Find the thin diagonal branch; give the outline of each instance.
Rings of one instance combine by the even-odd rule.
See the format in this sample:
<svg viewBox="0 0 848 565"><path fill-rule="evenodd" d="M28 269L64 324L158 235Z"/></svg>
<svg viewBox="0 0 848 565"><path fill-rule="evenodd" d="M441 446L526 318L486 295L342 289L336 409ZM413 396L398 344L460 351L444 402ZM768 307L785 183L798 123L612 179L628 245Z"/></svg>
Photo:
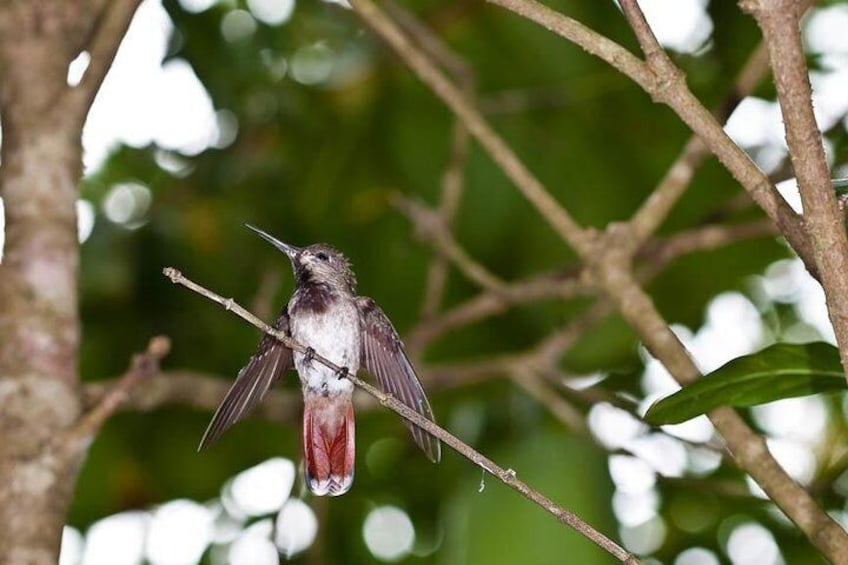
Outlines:
<svg viewBox="0 0 848 565"><path fill-rule="evenodd" d="M639 563L636 557L586 523L575 514L561 507L519 479L515 471L501 467L436 424L422 416L392 396L381 391L353 375L348 375L348 379L359 388L378 400L383 405L439 439L468 459L556 517L558 521L572 528L624 563L635 564ZM164 273L173 283L181 285L219 304L269 335L271 335L293 350L302 353L306 353L306 347L295 341L284 333L276 330L230 299L226 299L184 277L180 272L172 268L165 268ZM314 359L334 371L339 372L341 368L322 356L315 353Z"/></svg>
<svg viewBox="0 0 848 565"><path fill-rule="evenodd" d="M512 382L543 406L570 431L584 435L590 435L583 414L573 406L556 391L554 387L533 372L523 371L514 371L509 374Z"/></svg>
<svg viewBox="0 0 848 565"><path fill-rule="evenodd" d="M68 460L72 459L80 451L85 449L110 416L116 412L128 398L132 390L144 381L159 372L159 363L168 353L171 347L170 340L164 336L158 336L151 339L145 352L134 355L130 365L125 374L121 377L106 391L95 405L86 413L64 434L58 439L55 450Z"/></svg>
<svg viewBox="0 0 848 565"><path fill-rule="evenodd" d="M214 411L231 386L232 382L216 376L188 370L170 370L160 372L145 379L121 405L120 409L147 412L167 405L178 404L204 410ZM302 402L301 395L282 390L275 390L268 393L261 403L253 411L251 415L277 422L294 423L300 419L300 406ZM99 404L121 378L117 377L85 384L83 388L83 396L84 404L91 408Z"/></svg>
<svg viewBox="0 0 848 565"><path fill-rule="evenodd" d="M697 135L693 134L687 142L660 182L627 223L628 235L626 243L634 253L658 229L688 187L697 169L711 153ZM752 92L768 73L768 52L764 44L760 43L754 50L739 72L732 90L724 101L715 112L716 118L723 123L727 120L742 100Z"/></svg>
<svg viewBox="0 0 848 565"><path fill-rule="evenodd" d="M709 150L697 135L692 134L679 155L655 189L628 221L630 235L629 244L633 250L637 249L657 230L691 182L695 172L709 154ZM742 99L751 94L768 72L768 60L766 46L761 42L754 50L740 71L733 88L722 105L716 111L716 116L721 122L725 122Z"/></svg>
<svg viewBox="0 0 848 565"><path fill-rule="evenodd" d="M431 242L437 251L437 255L449 260L470 280L484 289L499 293L505 293L506 283L473 258L455 239L449 227L445 222L444 208L437 211L432 210L416 200L399 196L396 200L397 207L412 220L417 229L419 238Z"/></svg>
<svg viewBox="0 0 848 565"><path fill-rule="evenodd" d="M553 299L565 299L596 294L595 290L582 268L576 267L571 269L536 275L510 283L499 292L487 291L479 294L429 320L422 321L407 336L406 341L411 351L418 352L434 340L449 332L505 312L512 307ZM675 259L692 252L711 250L740 241L779 235L776 227L766 218L748 223L733 225L708 225L679 232L667 238L653 240L644 245L636 257L641 260L637 268L640 281L648 281L659 273Z"/></svg>
<svg viewBox="0 0 848 565"><path fill-rule="evenodd" d="M123 38L141 1L142 0L107 0L104 4L91 39L87 49L90 56L90 62L80 83L68 92L66 101L69 111L75 112L80 120L84 121L106 75L111 66Z"/></svg>
<svg viewBox="0 0 848 565"><path fill-rule="evenodd" d="M431 319L422 321L409 334L405 341L412 352L419 352L434 340L448 332L480 321L489 317L503 313L512 307L555 298L565 299L590 293L591 289L579 276L581 269L573 269L537 275L511 283L502 291L485 291L446 311Z"/></svg>
<svg viewBox="0 0 848 565"><path fill-rule="evenodd" d="M473 74L461 57L456 54L434 33L411 13L392 0L383 3L385 10L416 42L431 58L451 74L466 98L473 99L475 92L475 83ZM455 119L451 134L450 154L441 179L441 194L438 208L442 223L449 228L459 207L464 187L464 176L470 142L469 132L460 119ZM440 308L448 277L448 261L445 256L436 254L432 259L428 268L427 279L422 307L422 315L425 319L435 315Z"/></svg>
<svg viewBox="0 0 848 565"><path fill-rule="evenodd" d="M450 226L457 212L462 195L464 184L464 176L470 143L469 133L459 120L455 120L451 136L451 150L448 162L441 180L440 209L444 224ZM428 269L424 300L422 306L422 314L425 318L433 316L440 308L447 282L448 268L447 258L441 255L435 255ZM474 90L467 87L462 87L464 91L470 98Z"/></svg>

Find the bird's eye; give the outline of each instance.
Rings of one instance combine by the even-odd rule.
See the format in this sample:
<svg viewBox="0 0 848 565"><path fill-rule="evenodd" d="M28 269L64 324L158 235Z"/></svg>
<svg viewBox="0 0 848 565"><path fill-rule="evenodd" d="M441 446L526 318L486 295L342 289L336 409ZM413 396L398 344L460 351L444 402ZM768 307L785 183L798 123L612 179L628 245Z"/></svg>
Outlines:
<svg viewBox="0 0 848 565"><path fill-rule="evenodd" d="M323 261L328 261L329 258L328 258L327 254L323 252L320 252L316 254L316 256L317 258Z"/></svg>

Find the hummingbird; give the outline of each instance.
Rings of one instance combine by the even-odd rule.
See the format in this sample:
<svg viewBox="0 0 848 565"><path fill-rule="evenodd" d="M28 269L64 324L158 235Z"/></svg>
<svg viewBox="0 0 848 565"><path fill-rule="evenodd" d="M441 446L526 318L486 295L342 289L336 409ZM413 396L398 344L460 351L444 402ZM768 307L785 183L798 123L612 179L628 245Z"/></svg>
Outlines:
<svg viewBox="0 0 848 565"><path fill-rule="evenodd" d="M289 257L297 284L288 303L272 326L306 347L306 353L295 352L271 335L263 336L256 352L241 371L216 411L200 443L200 451L219 438L223 432L254 408L282 375L293 367L298 372L304 399L303 424L303 448L307 486L314 495L338 496L348 491L353 483L355 451L355 429L352 396L354 384L344 377L363 369L375 377L381 389L431 421L435 421L428 400L400 339L390 320L373 300L356 294L356 278L349 261L341 252L323 243L300 248L284 243L256 227L245 225ZM442 455L439 440L411 422L403 420L414 440L432 462L438 463ZM317 353L342 369L336 372L313 359Z"/></svg>

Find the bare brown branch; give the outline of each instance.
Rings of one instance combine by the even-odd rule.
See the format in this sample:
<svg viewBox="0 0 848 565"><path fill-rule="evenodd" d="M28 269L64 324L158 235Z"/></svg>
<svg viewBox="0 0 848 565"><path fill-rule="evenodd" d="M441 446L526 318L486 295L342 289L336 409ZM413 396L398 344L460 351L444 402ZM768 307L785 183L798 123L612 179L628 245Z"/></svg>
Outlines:
<svg viewBox="0 0 848 565"><path fill-rule="evenodd" d="M158 336L151 339L145 352L133 356L130 366L124 375L119 377L91 409L80 417L77 421L66 433L59 437L54 450L64 458L69 459L77 456L79 452L85 450L107 420L113 414L127 401L133 389L159 371L159 364L171 349L170 340L164 336Z"/></svg>
<svg viewBox="0 0 848 565"><path fill-rule="evenodd" d="M186 370L169 370L152 375L137 386L121 406L121 410L132 410L144 412L154 410L163 406L176 404L211 411L215 410L233 382L217 376ZM276 422L293 424L300 421L302 400L300 396L283 390L268 391L262 403L257 406L251 415ZM120 377L89 383L83 389L85 406L93 407L100 403L109 392L119 381Z"/></svg>
<svg viewBox="0 0 848 565"><path fill-rule="evenodd" d="M440 208L444 224L449 227L459 207L464 185L464 176L470 142L470 137L466 128L457 120L453 127L451 139L451 152L441 182ZM426 318L432 316L440 309L447 281L448 271L448 262L446 257L437 254L433 259L428 269L424 300L422 306L422 315ZM471 98L473 90L469 87L463 87L463 91Z"/></svg>
<svg viewBox="0 0 848 565"><path fill-rule="evenodd" d="M81 126L113 61L122 40L139 5L142 0L109 0L102 6L94 31L87 49L90 57L90 62L80 83L69 92L66 101L67 109L75 113L80 121Z"/></svg>
<svg viewBox="0 0 848 565"><path fill-rule="evenodd" d="M510 376L512 382L540 404L544 406L548 411L570 431L583 435L590 435L582 413L573 406L542 378L530 371L513 371Z"/></svg>
<svg viewBox="0 0 848 565"><path fill-rule="evenodd" d="M482 292L472 298L429 320L424 320L413 329L406 340L411 351L418 352L435 339L452 330L469 325L495 315L505 312L511 307L556 298L569 298L590 292L590 288L579 278L580 268L542 274L511 283L501 291L490 291Z"/></svg>
<svg viewBox="0 0 848 565"><path fill-rule="evenodd" d="M664 177L643 204L633 215L628 222L630 233L630 244L633 250L638 249L660 226L678 200L689 185L697 168L703 163L710 152L697 135L693 135L686 143L680 154L668 170ZM741 69L733 89L716 113L717 118L722 122L726 121L741 100L750 94L762 80L768 71L767 51L764 44L760 44L755 49Z"/></svg>
<svg viewBox="0 0 848 565"><path fill-rule="evenodd" d="M457 55L434 33L411 13L392 0L383 3L385 10L431 58L453 76L464 96L469 99L473 99L475 92L474 76L461 57ZM469 132L460 120L456 118L451 135L450 154L441 179L441 194L438 208L442 223L447 227L451 225L460 203L464 185L464 176L470 141ZM433 316L440 308L448 276L448 259L441 255L435 255L429 264L421 315L425 318Z"/></svg>
<svg viewBox="0 0 848 565"><path fill-rule="evenodd" d="M399 209L412 220L417 229L419 237L432 243L439 255L449 260L471 281L484 289L499 293L504 293L506 287L505 283L476 260L456 241L445 220L444 207L437 211L432 210L416 200L398 196L396 202Z"/></svg>
<svg viewBox="0 0 848 565"><path fill-rule="evenodd" d="M424 320L412 329L406 340L412 351L419 352L434 340L449 332L505 312L512 307L553 299L566 299L595 294L595 289L580 267L536 275L510 283L498 292L489 291L483 292L429 320ZM639 281L648 281L662 271L666 266L679 257L694 252L712 250L741 241L779 235L777 228L767 218L743 224L731 225L708 225L683 231L667 238L651 240L637 253Z"/></svg>

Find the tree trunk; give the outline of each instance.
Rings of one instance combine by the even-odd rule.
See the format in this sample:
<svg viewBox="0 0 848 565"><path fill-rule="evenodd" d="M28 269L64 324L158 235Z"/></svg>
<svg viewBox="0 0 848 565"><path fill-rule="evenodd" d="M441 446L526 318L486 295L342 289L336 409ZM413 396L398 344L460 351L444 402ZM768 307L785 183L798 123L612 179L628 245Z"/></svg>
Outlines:
<svg viewBox="0 0 848 565"><path fill-rule="evenodd" d="M61 103L67 92L67 67L92 21L85 21L82 2L8 2L0 8L0 106L3 134L0 168L0 193L5 205L6 240L0 275L0 477L0 564L55 564L65 517L70 504L78 461L64 460L56 449L62 433L79 415L78 349L80 338L77 291L79 260L76 218L77 185L81 170L81 115Z"/></svg>

